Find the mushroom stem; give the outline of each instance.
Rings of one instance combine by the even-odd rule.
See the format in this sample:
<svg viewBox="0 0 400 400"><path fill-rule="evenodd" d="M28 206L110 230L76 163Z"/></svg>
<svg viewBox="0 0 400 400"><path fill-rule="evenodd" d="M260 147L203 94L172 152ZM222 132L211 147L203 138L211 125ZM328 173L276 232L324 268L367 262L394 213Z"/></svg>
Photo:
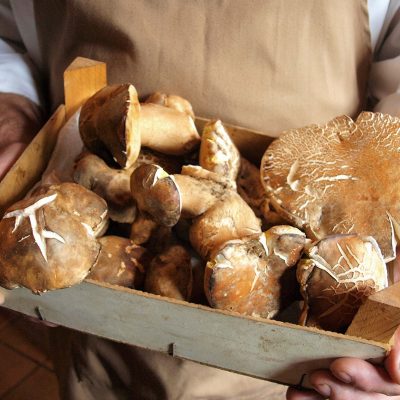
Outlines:
<svg viewBox="0 0 400 400"><path fill-rule="evenodd" d="M140 114L140 133L142 146L150 148L161 153L172 155L184 155L194 150L200 142L200 137L196 129L193 119L186 114L178 111L174 109L151 103L142 103Z"/></svg>

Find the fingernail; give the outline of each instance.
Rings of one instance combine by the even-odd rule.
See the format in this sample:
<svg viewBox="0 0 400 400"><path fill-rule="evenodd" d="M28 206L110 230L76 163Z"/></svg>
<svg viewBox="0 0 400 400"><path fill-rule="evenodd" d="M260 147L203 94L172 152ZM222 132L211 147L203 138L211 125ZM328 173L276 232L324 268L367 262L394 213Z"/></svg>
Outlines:
<svg viewBox="0 0 400 400"><path fill-rule="evenodd" d="M337 377L338 378L345 383L349 384L350 382L351 384L352 380L351 376L344 372L339 371L341 372L336 372L335 374Z"/></svg>
<svg viewBox="0 0 400 400"><path fill-rule="evenodd" d="M325 384L320 384L322 385L316 385L314 386L315 390L323 396L325 397L329 397L331 393L331 389L329 385Z"/></svg>

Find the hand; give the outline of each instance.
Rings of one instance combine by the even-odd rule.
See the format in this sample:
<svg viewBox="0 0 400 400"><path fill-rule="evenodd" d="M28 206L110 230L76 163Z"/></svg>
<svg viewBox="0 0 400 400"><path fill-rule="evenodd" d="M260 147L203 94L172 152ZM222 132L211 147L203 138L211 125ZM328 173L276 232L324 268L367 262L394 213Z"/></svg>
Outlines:
<svg viewBox="0 0 400 400"><path fill-rule="evenodd" d="M0 93L0 181L15 162L40 128L42 120L42 113L39 107L26 97L20 95L9 93Z"/></svg>
<svg viewBox="0 0 400 400"><path fill-rule="evenodd" d="M330 366L330 370L321 370L313 372L310 376L310 382L316 391L300 391L290 387L287 393L287 400L320 400L329 398L331 400L369 400L400 399L400 328L398 328L395 335L395 345L386 359L383 367L374 366L363 360L352 358L343 358L335 360Z"/></svg>

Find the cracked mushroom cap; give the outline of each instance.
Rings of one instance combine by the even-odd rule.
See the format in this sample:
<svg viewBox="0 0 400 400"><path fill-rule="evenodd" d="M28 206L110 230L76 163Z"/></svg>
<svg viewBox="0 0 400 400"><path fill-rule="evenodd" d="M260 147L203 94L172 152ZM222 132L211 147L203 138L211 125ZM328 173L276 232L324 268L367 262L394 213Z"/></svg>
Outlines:
<svg viewBox="0 0 400 400"><path fill-rule="evenodd" d="M79 121L79 129L82 140L88 150L106 160L112 158L123 168L130 168L137 159L141 146L141 136L139 126L139 120L140 106L136 90L132 84L123 84L121 85L111 85L105 87L96 93L86 101L81 110Z"/></svg>
<svg viewBox="0 0 400 400"><path fill-rule="evenodd" d="M343 332L351 322L359 307L368 296L387 287L387 272L385 263L377 242L371 237L363 237L356 235L335 235L321 240L313 246L306 250L304 258L297 265L297 277L301 287L301 292L304 299L304 306L300 323L304 325L317 326L327 330Z"/></svg>
<svg viewBox="0 0 400 400"><path fill-rule="evenodd" d="M314 239L321 239L332 234L351 234L355 233L365 236L373 236L377 241L386 261L392 260L395 256L396 241L395 236L400 220L400 154L398 150L400 146L400 119L379 113L362 112L355 122L347 116L338 117L324 125L314 125L287 131L269 146L262 160L261 171L266 192L274 207L284 218L288 219L298 227L305 230L308 236Z"/></svg>
<svg viewBox="0 0 400 400"><path fill-rule="evenodd" d="M242 314L267 318L272 318L282 309L297 298L298 288L291 286L291 291L284 285L285 277L291 270L295 271L293 267L300 258L306 242L305 234L298 229L288 226L278 226L260 235L240 240L233 240L226 243L211 255L210 260L207 264L205 275L205 292L210 305L215 308L223 309L238 312ZM295 275L291 274L294 283L296 279Z"/></svg>
<svg viewBox="0 0 400 400"><path fill-rule="evenodd" d="M107 207L105 201L94 193L74 183L65 183L60 185L54 185L37 191L35 196L18 202L8 209L0 223L0 284L9 289L20 286L31 289L34 293L38 293L71 286L80 282L85 278L97 259L100 248L95 236L104 228L107 218Z"/></svg>
<svg viewBox="0 0 400 400"><path fill-rule="evenodd" d="M115 236L103 236L99 241L101 248L99 256L95 264L87 277L88 278L116 285L137 289L142 287L144 281L145 271L150 259L145 248L134 244L132 241L126 238Z"/></svg>
<svg viewBox="0 0 400 400"><path fill-rule="evenodd" d="M159 166L151 164L144 164L134 170L131 176L131 193L137 204L140 211L150 214L157 223L164 226L172 226L176 224L181 214L181 197L179 189L173 177L166 172Z"/></svg>

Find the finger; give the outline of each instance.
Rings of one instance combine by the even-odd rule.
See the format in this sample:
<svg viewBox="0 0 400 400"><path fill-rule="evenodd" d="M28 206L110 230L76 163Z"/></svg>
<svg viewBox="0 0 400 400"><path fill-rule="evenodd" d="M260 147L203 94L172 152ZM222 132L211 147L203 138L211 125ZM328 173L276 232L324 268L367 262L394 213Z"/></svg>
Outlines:
<svg viewBox="0 0 400 400"><path fill-rule="evenodd" d="M379 366L375 366L368 362L360 359L352 358L342 358L336 360L331 364L330 369L334 376L344 383L350 384L356 388L363 391L381 393L389 396L400 395L400 385L394 382L384 368Z"/></svg>
<svg viewBox="0 0 400 400"><path fill-rule="evenodd" d="M0 288L0 305L2 305L4 303L5 299L5 297Z"/></svg>
<svg viewBox="0 0 400 400"><path fill-rule="evenodd" d="M346 384L336 378L328 371L316 371L310 375L310 382L314 389L323 396L332 400L389 400L386 395L378 393L366 392L358 389L350 384Z"/></svg>
<svg viewBox="0 0 400 400"><path fill-rule="evenodd" d="M400 327L398 327L394 336L394 345L388 356L385 361L385 366L386 370L393 381L400 385Z"/></svg>
<svg viewBox="0 0 400 400"><path fill-rule="evenodd" d="M290 387L287 392L286 395L286 400L324 400L325 398L316 392L311 390L300 390Z"/></svg>

